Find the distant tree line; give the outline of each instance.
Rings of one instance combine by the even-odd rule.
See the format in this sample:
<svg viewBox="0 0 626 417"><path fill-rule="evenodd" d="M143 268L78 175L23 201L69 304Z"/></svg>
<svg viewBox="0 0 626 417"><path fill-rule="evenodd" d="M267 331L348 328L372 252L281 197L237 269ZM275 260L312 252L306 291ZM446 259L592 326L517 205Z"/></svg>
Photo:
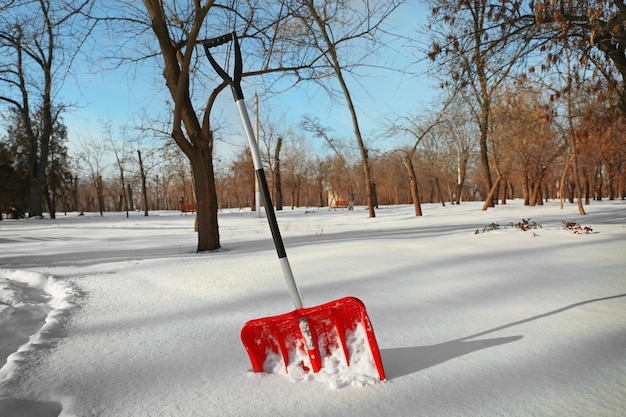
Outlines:
<svg viewBox="0 0 626 417"><path fill-rule="evenodd" d="M55 128L46 178L45 209L53 216L61 212L95 212L165 210L178 210L180 203L196 204L191 167L178 149L163 143L141 149L137 142L120 140L124 133L112 133L109 143L94 140L82 142L75 155L68 156L66 130L61 122ZM382 144L389 138L407 145L385 150L371 149L370 159L376 204L414 204L413 180L419 203L457 204L466 201L484 201L490 193L482 181L476 125L466 118L463 100L455 100L433 120L406 117L386 121L388 129L380 132ZM575 187L567 145L566 126L556 111L564 97L555 97L526 81L509 85L494 105L490 141L492 168L499 178L495 198L501 205L510 199L521 198L529 206L562 199L570 203L575 202ZM296 207L328 207L330 192L357 205L366 205L366 193L358 151L347 138L334 137L331 128L312 131L312 120L279 133L270 119L263 122L259 138L273 198L278 210ZM606 98L590 95L577 103L578 120L576 130L584 203L589 204L591 200L626 198L626 185L624 170L626 149L621 118L612 118L597 112ZM19 119L15 119L0 141L0 174L2 178L2 205L5 215L12 207L25 214L28 204L28 164L26 158L26 137L22 134ZM249 150L243 148L230 159L216 162L216 190L220 209L255 208L254 170ZM142 165L145 177L145 192L142 186ZM143 156L140 165L138 150ZM409 159L411 171L406 170Z"/></svg>

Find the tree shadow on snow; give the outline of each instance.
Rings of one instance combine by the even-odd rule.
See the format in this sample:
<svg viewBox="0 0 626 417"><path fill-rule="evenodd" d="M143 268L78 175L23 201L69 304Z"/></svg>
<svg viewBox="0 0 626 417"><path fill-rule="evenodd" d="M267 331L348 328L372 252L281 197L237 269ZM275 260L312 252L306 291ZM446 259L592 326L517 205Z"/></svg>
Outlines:
<svg viewBox="0 0 626 417"><path fill-rule="evenodd" d="M420 371L475 351L516 341L524 336L512 336L510 337L505 337L472 341L467 341L457 340L429 346L423 346L387 349L382 349L381 354L385 370L386 376L389 380L415 373Z"/></svg>

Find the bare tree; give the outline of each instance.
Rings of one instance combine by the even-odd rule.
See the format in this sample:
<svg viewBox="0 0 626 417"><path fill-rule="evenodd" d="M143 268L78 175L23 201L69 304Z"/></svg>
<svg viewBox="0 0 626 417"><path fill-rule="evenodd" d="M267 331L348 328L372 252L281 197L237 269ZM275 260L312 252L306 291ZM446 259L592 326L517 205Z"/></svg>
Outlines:
<svg viewBox="0 0 626 417"><path fill-rule="evenodd" d="M475 154L476 136L474 124L467 120L464 113L465 107L463 102L457 98L451 102L451 106L446 109L446 115L442 124L438 126L437 133L447 145L451 153L455 154L456 158L456 186L454 194L454 200L456 204L460 204L462 199L464 188L466 181L468 168Z"/></svg>
<svg viewBox="0 0 626 417"><path fill-rule="evenodd" d="M94 138L80 140L81 151L77 157L80 162L80 167L83 172L89 179L95 191L100 215L102 216L105 210L104 197L104 186L103 175L106 168L106 164L107 150L103 143Z"/></svg>
<svg viewBox="0 0 626 417"><path fill-rule="evenodd" d="M486 190L494 188L490 169L488 139L490 124L492 102L502 83L506 81L527 51L527 47L532 39L533 24L519 17L523 10L518 1L492 3L487 0L461 0L453 3L443 0L433 0L432 30L434 38L430 58L438 62L446 71L448 78L444 83L455 89L465 96L473 117L479 128L480 158ZM488 206L493 206L493 201L488 201ZM434 32L435 28L439 28L440 32Z"/></svg>
<svg viewBox="0 0 626 417"><path fill-rule="evenodd" d="M383 23L399 5L402 1L392 0L381 2L359 1L355 2L327 0L316 4L315 0L301 0L295 3L301 7L294 13L300 20L311 37L312 46L322 52L322 58L326 64L324 73L331 72L338 82L350 114L355 137L360 152L368 206L370 217L375 217L375 192L368 160L368 150L362 135L356 110L346 76L350 71L353 65L345 60L345 54L340 54L339 49L343 46L349 46L352 41L359 40L365 43L366 39L375 42L378 31ZM372 49L366 49L364 54L371 53ZM358 61L363 57L355 57Z"/></svg>
<svg viewBox="0 0 626 417"><path fill-rule="evenodd" d="M309 156L310 150L302 140L290 135L292 140L285 143L282 160L280 164L281 168L281 178L282 186L289 195L289 201L292 208L304 205L308 205L308 201L306 193L307 184L311 175L311 166Z"/></svg>
<svg viewBox="0 0 626 417"><path fill-rule="evenodd" d="M300 126L306 131L312 133L314 137L323 139L325 143L337 157L328 163L326 167L327 171L339 171L338 175L331 175L330 180L333 192L339 192L342 196L345 190L351 206L355 203L355 195L356 179L353 179L348 165L346 152L342 149L343 145L337 138L333 137L331 129L322 125L321 120L308 116L304 116ZM341 176L342 180L334 179Z"/></svg>
<svg viewBox="0 0 626 417"><path fill-rule="evenodd" d="M147 187L146 183L147 175L146 171L144 168L144 163L142 157L141 151L137 150L138 159L140 168L141 185L143 201L144 211L144 216L148 216L148 208Z"/></svg>
<svg viewBox="0 0 626 417"><path fill-rule="evenodd" d="M524 203L531 206L542 204L541 193L545 178L555 161L562 156L566 148L564 141L555 128L555 123L554 119L555 111L554 103L550 102L548 97L542 96L541 89L528 83L519 82L509 88L499 101L494 106L494 122L492 139L494 143L494 149L498 147L498 157L506 168L502 179L508 178L513 159L517 161L518 176L521 177Z"/></svg>
<svg viewBox="0 0 626 417"><path fill-rule="evenodd" d="M422 142L431 132L434 128L443 122L446 115L445 111L454 98L454 95L445 101L442 109L432 121L425 120L418 115L408 116L401 116L391 123L387 130L387 135L390 136L400 135L408 138L412 141L412 145L405 148L395 150L395 152L401 152L403 155L403 164L406 170L414 206L415 206L415 216L422 216L421 204L419 196L418 183L413 161L419 146ZM431 164L438 163L432 159Z"/></svg>
<svg viewBox="0 0 626 417"><path fill-rule="evenodd" d="M217 220L217 197L215 188L212 156L213 148L213 134L209 125L209 111L207 110L203 118L198 117L191 95L191 73L194 63L194 54L205 19L214 2L208 1L187 6L156 0L144 0L144 5L150 19L149 26L158 42L160 54L163 60L163 74L167 88L173 100L173 119L171 137L190 160L198 196L197 203L198 251L219 249L219 236Z"/></svg>
<svg viewBox="0 0 626 417"><path fill-rule="evenodd" d="M570 148L573 173L574 175L574 182L577 195L577 206L580 214L585 215L586 213L583 206L582 199L582 194L579 173L579 160L577 138L577 133L574 124L574 120L576 117L573 99L572 95L574 91L572 68L571 59L568 52L567 63L567 69L566 106L567 134Z"/></svg>
<svg viewBox="0 0 626 417"><path fill-rule="evenodd" d="M126 163L128 158L126 146L127 146L124 130L123 128L121 132L121 140L113 137L113 126L111 121L103 121L102 123L104 132L107 139L107 148L113 153L119 172L119 189L120 203L118 207L120 211L125 210L127 219L129 216L129 196L127 192L127 185L125 180L126 168Z"/></svg>
<svg viewBox="0 0 626 417"><path fill-rule="evenodd" d="M262 161L269 171L269 173L272 201L277 211L283 210L283 195L281 169L281 154L283 150L284 141L284 137L293 134L280 126L282 124L272 120L271 112L265 112L260 117L257 111L256 127L257 135L257 139L260 143L260 149ZM258 187L255 194L255 203L260 195ZM251 206L252 210L256 210L255 204ZM264 123L260 123L260 118L264 119ZM285 114L280 119L285 120Z"/></svg>
<svg viewBox="0 0 626 417"><path fill-rule="evenodd" d="M0 55L4 56L0 68L0 101L16 109L25 123L25 130L29 139L30 198L28 211L30 216L41 216L43 211L43 193L46 169L49 161L50 139L60 114L64 109L64 105L54 102L55 94L63 83L63 78L68 72L72 59L91 29L84 24L83 14L91 5L90 0L83 0L59 2L51 0L13 1L0 14Z"/></svg>

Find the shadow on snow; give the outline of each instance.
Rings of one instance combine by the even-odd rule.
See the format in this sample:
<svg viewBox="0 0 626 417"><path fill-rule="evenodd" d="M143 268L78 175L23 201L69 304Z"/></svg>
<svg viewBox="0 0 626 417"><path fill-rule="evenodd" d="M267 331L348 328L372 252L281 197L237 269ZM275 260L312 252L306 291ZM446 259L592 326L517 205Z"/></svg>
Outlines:
<svg viewBox="0 0 626 417"><path fill-rule="evenodd" d="M626 293L616 295L592 299L576 303L541 314L493 328L488 330L458 339L434 345L385 349L380 349L387 379L393 379L412 374L464 355L480 350L517 341L524 337L520 335L479 340L468 340L546 317L566 311L586 304L620 298L626 297Z"/></svg>

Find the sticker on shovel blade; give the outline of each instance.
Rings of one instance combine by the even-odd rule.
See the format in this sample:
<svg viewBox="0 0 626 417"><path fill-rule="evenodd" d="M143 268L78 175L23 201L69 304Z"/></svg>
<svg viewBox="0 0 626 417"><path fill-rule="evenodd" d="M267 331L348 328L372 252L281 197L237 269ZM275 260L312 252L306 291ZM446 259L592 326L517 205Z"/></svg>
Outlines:
<svg viewBox="0 0 626 417"><path fill-rule="evenodd" d="M307 351L311 351L311 350L315 349L315 347L313 341L307 318L305 317L300 317L299 320L299 327L304 339Z"/></svg>

